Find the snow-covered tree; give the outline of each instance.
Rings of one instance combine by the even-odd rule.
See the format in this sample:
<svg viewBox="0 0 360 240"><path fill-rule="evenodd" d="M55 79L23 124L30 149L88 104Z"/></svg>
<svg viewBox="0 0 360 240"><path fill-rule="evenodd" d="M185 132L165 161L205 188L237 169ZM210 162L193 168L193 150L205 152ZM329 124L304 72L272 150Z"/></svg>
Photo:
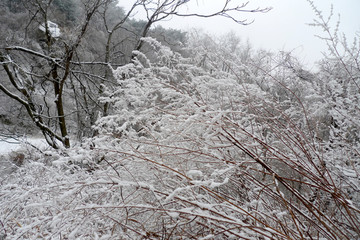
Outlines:
<svg viewBox="0 0 360 240"><path fill-rule="evenodd" d="M263 51L256 53L235 38L228 42L193 32L186 48L177 53L150 37L141 38L142 50L133 50L131 61L126 65L113 67L112 71L116 84L110 87L104 86L100 102L112 105L111 113L99 117L94 127L98 135L71 149L32 154L35 161L25 161L25 165L1 181L0 202L0 234L17 239L61 238L68 239L339 239L356 239L360 238L359 174L357 132L351 133L351 127L358 126L350 120L360 116L350 99L355 101L358 94L354 89L358 81L355 61L345 61L341 57L324 62L319 74L307 72L289 53L274 54ZM350 79L347 69L352 70Z"/></svg>
<svg viewBox="0 0 360 240"><path fill-rule="evenodd" d="M185 59L151 39L142 39L154 48L158 59L152 63L143 53L136 52L137 57L133 63L117 69L114 73L121 87L115 92L109 92L106 101L113 101L116 114L100 119L97 126L101 132L110 137L97 142L98 147L147 164L158 172L152 182L144 172L132 173L133 178L146 179L157 200L151 203L150 210L161 208L166 214L160 218L166 224L174 215L178 221L189 222L189 215L200 220L191 223L187 228L200 228L197 237L243 237L294 238L321 236L328 239L351 239L358 235L359 212L347 192L355 187L339 180L339 171L333 171L332 160L324 157L324 141L318 137L316 123L324 113L316 110L324 104L317 92L317 86L310 77L299 70L295 71L285 63L291 63L288 58L272 72L252 73L250 67L241 66L241 61L234 63L225 71L216 67L222 58L215 49L213 53L207 49L207 59L203 61L202 54ZM257 79L262 77L271 82L267 91L263 91L257 83ZM246 70L247 82L240 76ZM212 66L207 65L212 57ZM166 228L176 228L171 224Z"/></svg>

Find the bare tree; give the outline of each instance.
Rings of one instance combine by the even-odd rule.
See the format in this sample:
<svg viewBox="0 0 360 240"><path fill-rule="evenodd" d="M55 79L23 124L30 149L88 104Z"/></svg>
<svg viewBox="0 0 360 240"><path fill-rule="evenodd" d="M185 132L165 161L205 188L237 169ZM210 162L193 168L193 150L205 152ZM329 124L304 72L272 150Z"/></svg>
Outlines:
<svg viewBox="0 0 360 240"><path fill-rule="evenodd" d="M171 0L136 0L126 13L116 15L112 9L116 9L116 1L110 0L92 0L79 2L78 25L71 27L59 27L51 21L68 17L69 13L64 13L62 17L58 17L59 2L55 0L40 1L36 0L23 1L28 15L27 24L24 30L24 41L6 43L0 54L0 60L8 82L0 83L0 90L26 108L27 113L35 124L41 131L49 145L55 148L59 147L59 142L66 148L70 147L69 128L69 121L75 119L79 139L83 136L82 132L90 128L95 122L99 114L107 116L109 109L109 103L100 104L98 99L105 91L106 86L112 86L110 67L115 67L133 60L136 56L136 52L142 48L143 44L142 38L148 36L151 28L154 24L174 16L207 18L215 16L221 16L232 20L239 24L245 25L251 23L245 20L241 20L237 14L248 12L268 12L269 8L248 9L248 3L237 5L233 0L225 0L219 10L205 15L197 13L183 13L183 7L191 1ZM147 18L141 29L133 30L129 26L132 14L139 8L145 10ZM94 43L96 53L92 53L88 45L96 34L103 35L101 41ZM115 59L117 52L122 53L127 60L122 62ZM40 28L43 32L40 38L34 34ZM120 36L127 31L128 36ZM102 30L97 32L96 25ZM91 29L92 35L87 35ZM132 44L123 44L127 41ZM59 32L61 28L61 36Z"/></svg>
<svg viewBox="0 0 360 240"><path fill-rule="evenodd" d="M66 148L70 147L70 141L68 133L68 127L66 123L66 115L63 97L66 83L72 70L72 62L74 55L86 32L90 21L97 10L103 3L101 0L91 1L84 7L86 12L78 33L72 41L65 41L55 44L56 38L54 31L50 26L49 15L49 10L53 1L35 1L31 2L35 7L36 10L31 17L29 24L33 21L41 22L44 32L45 40L44 38L45 47L36 51L27 47L17 46L11 46L5 47L5 51L1 53L0 58L1 62L14 91L9 90L4 84L0 84L0 88L4 93L24 106L31 119L42 132L48 144L54 148L59 148L57 141L60 141ZM51 114L49 107L47 116L43 114L44 106L36 101L34 91L33 90L38 80L45 84L51 84L52 88L56 112ZM44 119L56 120L60 132L51 126L50 122ZM25 58L28 62L22 65L12 58ZM36 69L31 64L32 59L37 62L41 62L40 69ZM48 87L43 89L47 94L50 90ZM43 104L48 107L48 103L44 98ZM61 46L61 53L56 52ZM30 69L26 69L30 66Z"/></svg>
<svg viewBox="0 0 360 240"><path fill-rule="evenodd" d="M248 9L249 2L243 3L239 5L235 3L231 0L227 0L223 1L222 7L218 10L207 14L202 14L194 12L186 13L182 12L182 7L191 1L192 0L167 0L157 1L151 0L149 1L141 1L141 5L146 13L147 18L147 22L143 29L141 33L141 37L147 36L149 30L154 23L168 19L173 16L188 17L210 18L211 17L219 16L227 18L239 24L243 25L247 25L251 23L246 19L241 19L236 15L240 13L264 13L268 12L272 8L264 8ZM136 50L140 50L144 42L139 41L137 45Z"/></svg>

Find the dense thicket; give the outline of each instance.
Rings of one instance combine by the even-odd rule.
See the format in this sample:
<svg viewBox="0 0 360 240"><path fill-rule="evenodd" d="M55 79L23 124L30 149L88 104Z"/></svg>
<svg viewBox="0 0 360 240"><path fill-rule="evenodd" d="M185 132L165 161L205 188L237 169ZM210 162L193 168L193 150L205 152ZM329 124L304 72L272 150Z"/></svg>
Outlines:
<svg viewBox="0 0 360 240"><path fill-rule="evenodd" d="M126 12L116 5L117 1L88 1L82 2L70 0L64 1L22 1L2 1L1 16L2 20L0 27L3 31L1 42L2 51L1 56L4 68L1 69L2 85L7 90L0 92L2 101L10 100L9 104L1 106L1 123L6 130L10 131L14 134L32 129L33 134L40 130L44 135L51 146L58 147L59 142L69 147L68 135L77 135L78 139L85 136L90 136L94 134L91 128L99 114L107 114L109 105L100 105L97 99L104 86L111 86L113 80L110 71L110 66L114 67L128 63L132 56L132 50L137 48L147 22L129 19L130 12ZM158 28L152 32L146 29L147 33L162 36L161 40L174 47L180 44L185 44L185 33L175 30L169 30ZM58 30L54 30L49 26L47 30L43 24L50 21L58 25ZM24 98L25 102L18 102L16 97ZM59 31L61 36L53 36L55 31Z"/></svg>
<svg viewBox="0 0 360 240"><path fill-rule="evenodd" d="M19 167L1 180L0 197L0 235L16 239L266 239L358 239L360 222L359 101L360 68L359 60L360 44L357 38L351 46L344 40L340 41L338 32L332 30L330 22L311 4L318 18L313 25L324 29L324 40L330 52L319 64L318 72L309 72L289 53L272 53L254 49L231 33L223 37L213 38L199 31L188 32L186 36L176 31L155 28L151 31L157 39L143 36L121 61L116 50L109 55L97 55L98 47L91 48L91 39L84 38L79 48L87 49L86 55L94 58L90 65L74 63L71 90L79 88L83 95L70 92L66 96L87 97L75 102L81 110L91 95L85 91L92 91L93 101L101 114L86 122L97 135L86 138L71 148L58 150L34 150L26 155L26 159L19 164L16 157L12 159ZM96 25L100 22L94 20L93 27L114 29L117 25ZM101 31L88 29L87 36L98 37ZM94 65L94 61L111 64L110 68ZM80 62L85 52L79 52L73 60ZM81 77L90 80L95 74L101 85L94 81L83 81ZM94 71L103 71L100 77ZM163 40L168 36L175 41ZM184 44L175 44L180 39ZM111 55L114 60L105 60ZM105 106L111 107L104 113Z"/></svg>

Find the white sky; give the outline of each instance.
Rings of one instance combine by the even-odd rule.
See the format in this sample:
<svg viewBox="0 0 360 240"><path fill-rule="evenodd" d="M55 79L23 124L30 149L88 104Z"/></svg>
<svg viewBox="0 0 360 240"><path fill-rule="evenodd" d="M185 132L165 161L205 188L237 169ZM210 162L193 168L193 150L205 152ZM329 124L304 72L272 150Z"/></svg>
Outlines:
<svg viewBox="0 0 360 240"><path fill-rule="evenodd" d="M168 21L160 23L162 26L171 28L187 30L194 27L203 29L210 34L224 34L230 31L234 31L244 42L248 39L255 48L262 48L276 51L281 50L293 51L300 59L305 64L311 68L313 62L321 58L321 51L326 51L326 46L322 41L314 36L316 34L320 35L322 34L320 29L308 26L306 23L311 23L315 16L315 14L306 0L250 0L249 8L266 7L270 6L274 8L269 12L265 14L259 13L238 15L242 18L256 21L250 25L246 26L239 25L228 19L217 17L212 19L190 18L185 18L175 17ZM356 33L360 34L360 0L313 0L318 9L323 12L325 17L328 17L332 3L334 7L333 27L334 27L340 13L340 30L345 33L351 43ZM194 12L199 11L206 12L216 8L224 0L191 0L183 10L185 12ZM119 5L124 6L126 10L131 5L133 1L125 0L119 0ZM232 0L240 4L246 1L238 0ZM137 18L141 18L142 13L138 11Z"/></svg>

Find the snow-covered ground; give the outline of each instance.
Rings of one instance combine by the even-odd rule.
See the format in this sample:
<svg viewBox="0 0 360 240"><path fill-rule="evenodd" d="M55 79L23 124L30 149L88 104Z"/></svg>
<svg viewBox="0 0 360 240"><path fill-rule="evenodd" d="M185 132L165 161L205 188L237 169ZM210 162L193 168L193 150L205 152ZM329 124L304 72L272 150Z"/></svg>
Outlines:
<svg viewBox="0 0 360 240"><path fill-rule="evenodd" d="M19 149L21 145L21 143L17 140L7 138L2 141L0 141L0 155L3 155L8 153Z"/></svg>
<svg viewBox="0 0 360 240"><path fill-rule="evenodd" d="M47 146L46 142L44 139L40 138L7 138L3 139L0 139L0 155L4 155L20 149L23 147L29 146L29 144L39 148L43 148Z"/></svg>
<svg viewBox="0 0 360 240"><path fill-rule="evenodd" d="M40 138L0 138L0 180L4 178L9 174L16 170L18 167L14 161L20 156L15 152L19 152L28 148L30 149L31 145L36 147L40 149L43 149L47 147L45 140Z"/></svg>

